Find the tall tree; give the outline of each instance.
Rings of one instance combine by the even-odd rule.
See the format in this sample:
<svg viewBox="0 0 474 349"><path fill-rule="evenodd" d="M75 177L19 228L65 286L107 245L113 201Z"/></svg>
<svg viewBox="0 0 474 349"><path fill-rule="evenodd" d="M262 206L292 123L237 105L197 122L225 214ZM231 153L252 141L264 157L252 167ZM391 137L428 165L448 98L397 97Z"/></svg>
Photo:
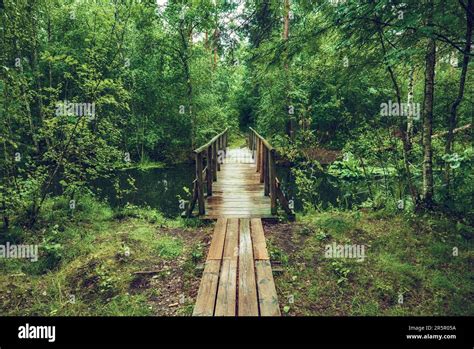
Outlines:
<svg viewBox="0 0 474 349"><path fill-rule="evenodd" d="M446 153L451 155L453 151L454 135L454 130L457 124L457 110L463 98L464 94L467 72L471 54L472 37L474 18L474 0L468 0L466 5L462 0L459 0L460 6L465 10L466 16L466 24L465 43L463 53L462 67L459 82L459 86L457 95L451 107L448 122L448 132L446 138ZM450 180L450 168L448 163L446 166L446 171L445 182L449 194Z"/></svg>
<svg viewBox="0 0 474 349"><path fill-rule="evenodd" d="M434 37L430 37L426 46L425 67L425 85L423 115L424 113L423 124L423 184L422 188L423 202L426 207L431 207L433 203L434 188L433 169L433 151L432 144L433 122L433 109L434 101L435 79L436 53L436 41ZM433 27L434 0L428 0L427 27Z"/></svg>

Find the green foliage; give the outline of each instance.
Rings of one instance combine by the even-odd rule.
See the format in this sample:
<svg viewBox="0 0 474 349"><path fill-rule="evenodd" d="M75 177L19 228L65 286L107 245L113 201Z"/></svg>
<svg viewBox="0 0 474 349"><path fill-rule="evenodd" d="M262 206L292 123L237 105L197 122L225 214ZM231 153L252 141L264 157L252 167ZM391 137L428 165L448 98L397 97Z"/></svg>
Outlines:
<svg viewBox="0 0 474 349"><path fill-rule="evenodd" d="M159 256L168 259L174 259L182 254L183 247L182 243L179 239L165 236L156 241L155 248Z"/></svg>

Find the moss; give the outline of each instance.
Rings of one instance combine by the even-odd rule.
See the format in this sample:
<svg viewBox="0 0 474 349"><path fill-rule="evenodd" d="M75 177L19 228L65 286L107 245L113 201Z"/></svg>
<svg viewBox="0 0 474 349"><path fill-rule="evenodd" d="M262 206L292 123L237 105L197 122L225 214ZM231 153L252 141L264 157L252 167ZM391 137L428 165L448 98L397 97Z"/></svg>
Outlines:
<svg viewBox="0 0 474 349"><path fill-rule="evenodd" d="M290 306L288 315L315 315L319 316L356 315L474 315L474 309L470 301L474 287L469 267L473 259L468 238L447 227L456 227L456 223L448 218L432 216L428 218L422 216L388 215L378 212L352 212L329 211L308 213L304 216L297 217L301 224L273 224L265 228L272 260L282 260L281 254L284 250L286 263L282 264L283 272L275 273L274 277L281 305L285 307L288 295L295 295L295 303ZM366 257L362 263L348 258L339 259L325 258L324 253L325 245L334 243L339 244L364 244ZM458 256L453 256L453 247L458 247Z"/></svg>
<svg viewBox="0 0 474 349"><path fill-rule="evenodd" d="M187 231L182 219L172 220L166 219L154 212L146 214L143 209L137 209L138 216L116 219L112 211L100 203L91 201L91 209L82 209L81 213L76 213L76 218L59 225L54 217L67 215L70 208L62 203L48 202L48 208L56 210L54 214L45 210L39 223L40 228L34 231L24 230L13 230L9 232L19 242L29 243L34 241L40 244L40 260L35 263L23 260L0 260L0 313L6 315L76 316L85 315L118 315L131 316L188 314L199 284L199 275L194 274L195 266L186 267L187 261L193 260L196 246L203 246L201 240L212 227L204 224L201 235ZM182 293L188 301L170 309L169 303L175 303ZM160 274L147 274L137 278L136 271L163 270ZM94 215L94 208L101 213L111 213L104 216ZM150 215L156 215L156 222L150 222ZM53 263L48 256L58 258ZM57 246L57 251L53 253L52 246ZM182 272L188 267L188 272Z"/></svg>

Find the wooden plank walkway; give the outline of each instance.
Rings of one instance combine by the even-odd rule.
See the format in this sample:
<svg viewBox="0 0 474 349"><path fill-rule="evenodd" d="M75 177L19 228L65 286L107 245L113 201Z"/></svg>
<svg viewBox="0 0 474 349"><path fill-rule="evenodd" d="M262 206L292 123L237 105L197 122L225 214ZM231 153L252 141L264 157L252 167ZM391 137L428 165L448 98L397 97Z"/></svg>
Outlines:
<svg viewBox="0 0 474 349"><path fill-rule="evenodd" d="M217 219L221 217L233 218L269 218L274 217L271 213L271 206L270 197L264 195L264 184L260 182L260 175L257 171L257 168L250 149L246 148L237 148L233 149L228 149L226 156L217 173L217 181L213 183L213 190L212 196L207 197L205 205L206 209L206 213L200 218L209 219Z"/></svg>
<svg viewBox="0 0 474 349"><path fill-rule="evenodd" d="M194 316L281 316L268 253L266 246L261 218L230 218L224 217L218 219L215 228L193 313Z"/></svg>

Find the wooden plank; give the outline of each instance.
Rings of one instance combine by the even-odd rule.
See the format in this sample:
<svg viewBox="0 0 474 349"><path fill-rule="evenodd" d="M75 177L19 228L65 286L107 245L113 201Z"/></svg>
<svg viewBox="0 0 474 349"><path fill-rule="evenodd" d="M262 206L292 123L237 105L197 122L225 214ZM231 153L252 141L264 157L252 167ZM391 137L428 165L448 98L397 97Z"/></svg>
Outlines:
<svg viewBox="0 0 474 349"><path fill-rule="evenodd" d="M246 197L234 195L224 196L220 195L218 196L216 195L207 199L208 204L220 204L230 202L230 203L235 202L259 202L267 204L268 200L269 199L262 196L254 194L253 194L249 196L251 197Z"/></svg>
<svg viewBox="0 0 474 349"><path fill-rule="evenodd" d="M226 229L227 223L227 218L219 218L216 223L210 248L208 253L207 260L222 260L224 246Z"/></svg>
<svg viewBox="0 0 474 349"><path fill-rule="evenodd" d="M271 265L269 260L257 260L255 262L257 278L258 291L260 314L262 316L279 316L281 315L278 302L278 298L276 290L272 273Z"/></svg>
<svg viewBox="0 0 474 349"><path fill-rule="evenodd" d="M208 210L212 208L229 207L239 209L243 209L247 210L251 207L255 207L268 208L268 207L269 206L262 202L261 204L250 202L252 201L242 202L244 201L239 202L235 201L234 202L230 202L218 203L209 204L207 207Z"/></svg>
<svg viewBox="0 0 474 349"><path fill-rule="evenodd" d="M259 215L271 215L270 210L259 210L257 211L253 210L249 210L223 209L217 209L208 212L209 215L213 215L220 214L222 218L223 217L227 217L229 215L240 215L238 214L245 215L252 215L255 217L259 217ZM213 259L221 259L216 257L214 258L210 258Z"/></svg>
<svg viewBox="0 0 474 349"><path fill-rule="evenodd" d="M239 219L229 219L227 225L227 230L225 236L225 241L222 266L221 269L216 303L215 316L236 316L236 303L237 281L237 267L238 251Z"/></svg>
<svg viewBox="0 0 474 349"><path fill-rule="evenodd" d="M239 258L239 285L238 308L238 316L258 316L258 305L254 264L252 246L250 232L250 225L248 219L240 219L240 235Z"/></svg>
<svg viewBox="0 0 474 349"><path fill-rule="evenodd" d="M234 218L228 220L225 246L224 248L223 259L229 259L237 261L238 257L238 249L239 227L239 220Z"/></svg>
<svg viewBox="0 0 474 349"><path fill-rule="evenodd" d="M225 212L233 212L237 213L242 212L240 213L250 212L255 214L260 213L266 213L271 214L270 209L268 206L264 206L252 205L251 206L246 208L244 207L233 207L229 205L214 205L216 206L211 206L208 210L209 212L207 213L220 211Z"/></svg>
<svg viewBox="0 0 474 349"><path fill-rule="evenodd" d="M212 195L206 198L205 207L206 212L205 218L214 217L266 217L271 216L271 199L264 195L264 186L260 181L261 174L255 172L256 164L254 161L245 161L247 157L251 160L252 152L247 148L229 149L227 155L226 162L222 164L218 180L216 182L215 173L212 177L214 183L211 185ZM257 138L255 138L256 142L255 147L257 146ZM261 153L264 150L262 146Z"/></svg>
<svg viewBox="0 0 474 349"><path fill-rule="evenodd" d="M255 218L251 220L251 233L253 246L254 258L256 260L269 260L264 233L263 227L261 219Z"/></svg>
<svg viewBox="0 0 474 349"><path fill-rule="evenodd" d="M237 263L237 259L224 259L222 262L217 297L215 312L215 316L236 316L236 303Z"/></svg>
<svg viewBox="0 0 474 349"><path fill-rule="evenodd" d="M216 299L219 275L219 271L221 263L221 260L207 260L205 268L202 277L195 305L193 311L193 316L214 316L214 308Z"/></svg>
<svg viewBox="0 0 474 349"><path fill-rule="evenodd" d="M217 298L215 316L235 316L236 310L237 288L237 268L239 228L239 220L234 218L227 221L227 231L225 235L225 241L223 258L217 294Z"/></svg>
<svg viewBox="0 0 474 349"><path fill-rule="evenodd" d="M254 218L271 219L276 218L276 216L269 214L271 213L265 214L243 214L239 213L241 214L225 214L226 219L227 218L247 218L249 219ZM207 213L204 215L199 217L200 219L207 220L217 220L218 218L222 218L223 215L219 213L217 214L212 214Z"/></svg>

